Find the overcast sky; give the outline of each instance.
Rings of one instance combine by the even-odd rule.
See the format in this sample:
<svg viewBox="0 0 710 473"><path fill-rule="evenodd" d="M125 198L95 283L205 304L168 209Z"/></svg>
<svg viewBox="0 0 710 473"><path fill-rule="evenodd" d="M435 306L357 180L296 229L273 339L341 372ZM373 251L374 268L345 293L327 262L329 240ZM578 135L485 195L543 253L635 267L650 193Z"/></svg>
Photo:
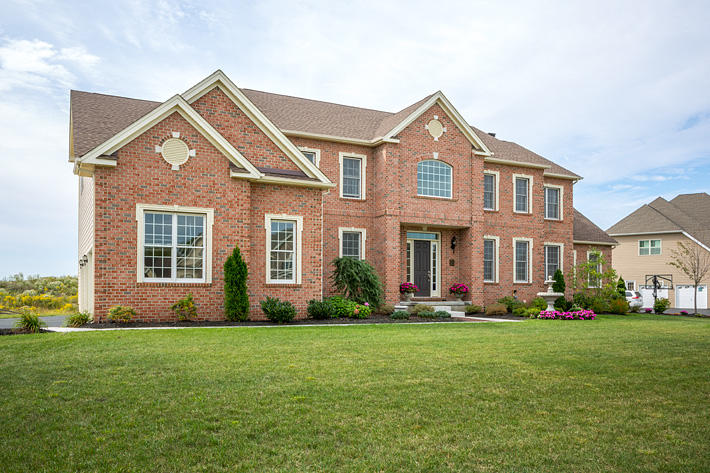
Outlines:
<svg viewBox="0 0 710 473"><path fill-rule="evenodd" d="M77 274L77 180L68 161L69 88L162 101L187 89L219 67L239 86L395 112L436 90L442 90L472 125L516 142L584 176L574 189L575 206L604 229L658 195L668 198L687 192L710 191L710 2L567 2L387 2L169 1L57 2L4 0L0 24L0 278L20 271L26 274Z"/></svg>

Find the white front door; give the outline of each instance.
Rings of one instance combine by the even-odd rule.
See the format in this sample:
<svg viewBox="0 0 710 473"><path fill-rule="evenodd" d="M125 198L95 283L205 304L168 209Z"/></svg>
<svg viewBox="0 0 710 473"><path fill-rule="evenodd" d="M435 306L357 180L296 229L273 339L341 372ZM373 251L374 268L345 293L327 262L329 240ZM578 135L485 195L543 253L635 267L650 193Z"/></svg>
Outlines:
<svg viewBox="0 0 710 473"><path fill-rule="evenodd" d="M707 285L699 285L695 292L693 285L676 285L676 308L690 309L694 308L695 297L697 297L697 309L707 309L708 299L708 292Z"/></svg>

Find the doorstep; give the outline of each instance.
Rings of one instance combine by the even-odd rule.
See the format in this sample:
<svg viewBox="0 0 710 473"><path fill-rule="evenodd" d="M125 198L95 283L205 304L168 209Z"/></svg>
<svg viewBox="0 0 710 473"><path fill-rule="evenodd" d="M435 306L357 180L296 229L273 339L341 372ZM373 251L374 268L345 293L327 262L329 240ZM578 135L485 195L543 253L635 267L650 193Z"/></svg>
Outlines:
<svg viewBox="0 0 710 473"><path fill-rule="evenodd" d="M452 316L456 313L464 314L464 308L468 303L465 301L460 301L456 300L452 301L440 300L423 300L404 301L399 301L395 306L395 310L402 310L407 311L412 307L419 304L431 305L435 311L440 310L446 311L452 314Z"/></svg>

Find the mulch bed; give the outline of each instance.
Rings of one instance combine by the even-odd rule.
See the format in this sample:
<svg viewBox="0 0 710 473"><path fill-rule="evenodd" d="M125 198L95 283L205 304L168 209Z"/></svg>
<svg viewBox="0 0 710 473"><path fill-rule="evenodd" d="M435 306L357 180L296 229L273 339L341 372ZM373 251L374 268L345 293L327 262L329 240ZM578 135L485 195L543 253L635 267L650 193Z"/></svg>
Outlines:
<svg viewBox="0 0 710 473"><path fill-rule="evenodd" d="M332 325L355 324L395 324L425 322L440 322L449 323L464 322L471 321L459 318L422 318L413 316L408 319L392 319L388 316L382 315L374 315L366 319L359 319L341 318L320 320L310 319L299 319L281 326L292 325ZM81 328L95 328L140 327L212 327L253 326L280 326L267 320L265 321L255 321L237 322L225 321L155 322L132 322L124 324L106 322L85 324Z"/></svg>
<svg viewBox="0 0 710 473"><path fill-rule="evenodd" d="M20 335L31 334L32 332L25 331L24 329L16 328L0 328L0 336L7 335ZM41 334L42 333L49 333L49 331L45 329L40 329Z"/></svg>

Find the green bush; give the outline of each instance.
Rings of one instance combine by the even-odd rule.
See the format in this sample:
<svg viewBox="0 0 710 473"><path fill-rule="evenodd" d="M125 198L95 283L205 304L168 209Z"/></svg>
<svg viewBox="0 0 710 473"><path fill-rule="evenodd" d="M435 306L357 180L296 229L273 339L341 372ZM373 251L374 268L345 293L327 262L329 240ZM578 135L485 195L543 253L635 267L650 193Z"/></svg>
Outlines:
<svg viewBox="0 0 710 473"><path fill-rule="evenodd" d="M473 314L482 312L482 307L474 304L470 304L465 306L465 313L468 314Z"/></svg>
<svg viewBox="0 0 710 473"><path fill-rule="evenodd" d="M555 300L554 304L554 308L559 311L569 311L573 304L573 302L568 301L564 296L560 296Z"/></svg>
<svg viewBox="0 0 710 473"><path fill-rule="evenodd" d="M512 314L516 316L527 316L527 308L523 306L519 306L514 308Z"/></svg>
<svg viewBox="0 0 710 473"><path fill-rule="evenodd" d="M430 305L424 304L417 304L412 307L410 311L413 315L417 315L421 312L434 312L434 307Z"/></svg>
<svg viewBox="0 0 710 473"><path fill-rule="evenodd" d="M553 292L563 293L565 292L566 286L563 273L560 269L557 269L553 275L554 283L552 286Z"/></svg>
<svg viewBox="0 0 710 473"><path fill-rule="evenodd" d="M136 312L133 308L126 306L117 305L109 309L108 314L108 320L115 323L129 323L136 316Z"/></svg>
<svg viewBox="0 0 710 473"><path fill-rule="evenodd" d="M197 318L197 310L192 294L189 292L187 296L179 300L171 306L171 309L175 314L180 321L186 321L193 320Z"/></svg>
<svg viewBox="0 0 710 473"><path fill-rule="evenodd" d="M528 308L526 314L529 318L533 319L538 317L541 311L540 309L536 308Z"/></svg>
<svg viewBox="0 0 710 473"><path fill-rule="evenodd" d="M356 307L357 303L346 299L341 296L333 296L325 300L331 305L333 314L332 316L338 318L345 318L350 317Z"/></svg>
<svg viewBox="0 0 710 473"><path fill-rule="evenodd" d="M596 315L597 314L605 313L609 311L609 304L607 300L600 296L595 296L590 299L589 309L593 311Z"/></svg>
<svg viewBox="0 0 710 473"><path fill-rule="evenodd" d="M334 318L335 314L333 309L333 305L327 300L322 301L314 300L310 300L307 307L308 316L313 319L317 319L321 320L325 319Z"/></svg>
<svg viewBox="0 0 710 473"><path fill-rule="evenodd" d="M582 307L584 309L589 309L591 305L591 301L589 297L585 294L580 292L581 293L575 293L573 296L573 303L578 306Z"/></svg>
<svg viewBox="0 0 710 473"><path fill-rule="evenodd" d="M372 313L372 309L367 302L364 304L357 304L350 315L350 317L354 318L363 319L368 318Z"/></svg>
<svg viewBox="0 0 710 473"><path fill-rule="evenodd" d="M496 303L485 307L485 314L488 315L504 315L508 313L508 310L505 304L501 303Z"/></svg>
<svg viewBox="0 0 710 473"><path fill-rule="evenodd" d="M414 315L418 316L416 317L425 318L435 318L436 316L434 311L427 311L423 310Z"/></svg>
<svg viewBox="0 0 710 473"><path fill-rule="evenodd" d="M511 296L506 296L499 299L498 303L505 305L508 313L509 311L511 314L516 307L524 306L523 302Z"/></svg>
<svg viewBox="0 0 710 473"><path fill-rule="evenodd" d="M617 291L617 293L623 298L627 297L626 296L626 284L623 278L620 276L616 287Z"/></svg>
<svg viewBox="0 0 710 473"><path fill-rule="evenodd" d="M266 300L260 302L261 307L268 320L281 324L289 322L293 320L296 314L296 310L292 303L288 301L281 301L280 299L267 296Z"/></svg>
<svg viewBox="0 0 710 473"><path fill-rule="evenodd" d="M639 305L630 305L629 310L630 313L639 313L641 308L641 306Z"/></svg>
<svg viewBox="0 0 710 473"><path fill-rule="evenodd" d="M670 307L670 303L668 299L664 298L658 298L654 303L653 309L656 314L661 314Z"/></svg>
<svg viewBox="0 0 710 473"><path fill-rule="evenodd" d="M390 315L394 313L395 311L395 307L391 304L381 304L377 310L377 313L384 315Z"/></svg>
<svg viewBox="0 0 710 473"><path fill-rule="evenodd" d="M91 319L91 315L87 312L79 312L68 317L65 322L65 325L69 327L79 327L83 325L88 323Z"/></svg>
<svg viewBox="0 0 710 473"><path fill-rule="evenodd" d="M399 310L394 312L390 315L391 320L392 319L408 319L410 318L410 314L406 311Z"/></svg>
<svg viewBox="0 0 710 473"><path fill-rule="evenodd" d="M529 308L535 308L541 310L545 310L547 307L547 302L541 297L537 297L530 303Z"/></svg>
<svg viewBox="0 0 710 473"><path fill-rule="evenodd" d="M624 315L629 312L630 307L628 302L624 299L613 299L609 304L609 312L613 314Z"/></svg>
<svg viewBox="0 0 710 473"><path fill-rule="evenodd" d="M434 315L437 318L451 318L451 314L450 313L446 311L441 310L435 312Z"/></svg>
<svg viewBox="0 0 710 473"><path fill-rule="evenodd" d="M374 268L365 260L360 260L348 257L342 257L334 260L332 265L336 266L332 276L333 283L337 291L343 293L344 297L361 304L368 303L371 307L378 308L382 302L383 289L378 275Z"/></svg>
<svg viewBox="0 0 710 473"><path fill-rule="evenodd" d="M20 311L20 319L16 322L15 327L19 328L25 331L32 333L39 333L42 327L46 325L38 316L36 312L33 308L29 307L21 307L19 313Z"/></svg>
<svg viewBox="0 0 710 473"><path fill-rule="evenodd" d="M234 250L224 263L224 283L225 313L226 319L232 321L247 321L249 314L249 300L247 290L247 277L248 275L247 266L241 255L239 247L235 246Z"/></svg>

